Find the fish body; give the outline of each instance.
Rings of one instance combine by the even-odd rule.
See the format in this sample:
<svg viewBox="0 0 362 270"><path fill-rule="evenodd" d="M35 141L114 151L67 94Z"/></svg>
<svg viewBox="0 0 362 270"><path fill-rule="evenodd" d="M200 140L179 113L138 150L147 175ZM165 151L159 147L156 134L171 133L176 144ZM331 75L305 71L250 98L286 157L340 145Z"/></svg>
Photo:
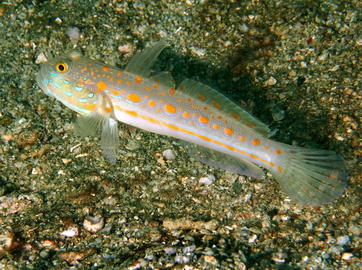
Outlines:
<svg viewBox="0 0 362 270"><path fill-rule="evenodd" d="M343 159L333 152L291 146L277 142L268 138L270 131L268 127L212 88L201 83L186 79L176 86L169 73L162 73L152 76L150 69L159 54L167 44L162 41L135 56L124 70L83 57L80 53L72 53L65 56L53 59L43 64L37 78L38 83L45 93L55 98L71 109L79 113L80 117L75 126L81 135L92 135L98 132L101 133L101 145L104 154L111 162L115 162L118 137L117 120L130 125L152 132L173 137L188 142L185 147L190 154L211 165L241 174L262 178L263 173L259 166L269 169L284 189L293 197L302 202L314 205L331 201L343 192L347 179L347 172Z"/></svg>

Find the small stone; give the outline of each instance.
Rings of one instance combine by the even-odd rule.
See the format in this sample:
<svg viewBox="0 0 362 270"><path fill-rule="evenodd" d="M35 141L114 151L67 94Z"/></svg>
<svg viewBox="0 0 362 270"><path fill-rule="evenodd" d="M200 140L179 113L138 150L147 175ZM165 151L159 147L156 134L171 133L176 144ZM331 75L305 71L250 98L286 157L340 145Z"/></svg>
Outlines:
<svg viewBox="0 0 362 270"><path fill-rule="evenodd" d="M353 256L353 254L349 252L346 252L342 254L342 259L345 260L350 260Z"/></svg>
<svg viewBox="0 0 362 270"><path fill-rule="evenodd" d="M192 53L200 57L203 57L206 53L205 49L198 48L194 47L191 47L191 53Z"/></svg>
<svg viewBox="0 0 362 270"><path fill-rule="evenodd" d="M276 84L277 82L277 81L274 77L270 77L264 84L264 86L272 86Z"/></svg>
<svg viewBox="0 0 362 270"><path fill-rule="evenodd" d="M65 230L60 233L60 235L67 237L74 237L78 235L79 233L78 227L76 226L72 226L70 227L69 227Z"/></svg>
<svg viewBox="0 0 362 270"><path fill-rule="evenodd" d="M199 184L202 185L211 185L215 180L216 179L215 176L211 175L209 175L205 177L201 177L199 180Z"/></svg>
<svg viewBox="0 0 362 270"><path fill-rule="evenodd" d="M35 61L35 64L41 64L47 62L47 58L43 52L42 52L38 54Z"/></svg>
<svg viewBox="0 0 362 270"><path fill-rule="evenodd" d="M63 252L59 254L60 257L65 260L69 263L73 264L77 263L77 262L82 260L88 256L96 252L95 251L94 249L88 249L82 252Z"/></svg>
<svg viewBox="0 0 362 270"><path fill-rule="evenodd" d="M337 244L343 246L349 243L349 236L341 236L337 238Z"/></svg>
<svg viewBox="0 0 362 270"><path fill-rule="evenodd" d="M217 259L213 256L208 255L204 255L203 258L205 262L211 264L216 265L218 263Z"/></svg>
<svg viewBox="0 0 362 270"><path fill-rule="evenodd" d="M163 249L166 254L171 255L176 253L176 249L172 247L168 247Z"/></svg>
<svg viewBox="0 0 362 270"><path fill-rule="evenodd" d="M176 157L175 153L170 149L168 149L163 152L163 157L167 160L174 160Z"/></svg>
<svg viewBox="0 0 362 270"><path fill-rule="evenodd" d="M68 27L65 32L70 39L76 40L80 39L80 32L79 28L75 27Z"/></svg>
<svg viewBox="0 0 362 270"><path fill-rule="evenodd" d="M104 224L104 219L102 216L98 215L94 216L88 216L84 219L83 226L87 231L92 232L97 232L101 230L103 228Z"/></svg>
<svg viewBox="0 0 362 270"><path fill-rule="evenodd" d="M61 18L57 17L55 20L55 23L60 25L61 23L62 25L62 21L63 22Z"/></svg>
<svg viewBox="0 0 362 270"><path fill-rule="evenodd" d="M42 247L46 248L47 249L57 249L58 247L58 246L55 241L51 240L45 240L40 243Z"/></svg>
<svg viewBox="0 0 362 270"><path fill-rule="evenodd" d="M133 53L134 49L132 44L124 44L126 45L122 45L118 47L118 51L123 54L129 54Z"/></svg>

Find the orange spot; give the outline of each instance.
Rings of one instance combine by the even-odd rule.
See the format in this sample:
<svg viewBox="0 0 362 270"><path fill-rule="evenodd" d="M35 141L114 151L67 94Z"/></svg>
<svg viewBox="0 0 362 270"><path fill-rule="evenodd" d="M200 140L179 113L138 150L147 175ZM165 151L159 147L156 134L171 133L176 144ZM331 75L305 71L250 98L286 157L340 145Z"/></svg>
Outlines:
<svg viewBox="0 0 362 270"><path fill-rule="evenodd" d="M112 90L111 93L116 96L120 96L121 95L120 91Z"/></svg>
<svg viewBox="0 0 362 270"><path fill-rule="evenodd" d="M107 84L105 82L101 81L100 80L97 84L97 88L99 91L103 91L107 88Z"/></svg>
<svg viewBox="0 0 362 270"><path fill-rule="evenodd" d="M145 96L144 94L144 98L147 99L150 97L146 95Z"/></svg>
<svg viewBox="0 0 362 270"><path fill-rule="evenodd" d="M175 88L170 88L169 91L170 95L174 95L175 93Z"/></svg>
<svg viewBox="0 0 362 270"><path fill-rule="evenodd" d="M251 128L255 128L255 125L253 123L249 122L245 122L245 126L246 125Z"/></svg>
<svg viewBox="0 0 362 270"><path fill-rule="evenodd" d="M167 93L160 91L156 93L163 96L167 96Z"/></svg>
<svg viewBox="0 0 362 270"><path fill-rule="evenodd" d="M206 97L202 95L198 95L198 98L203 101L206 100Z"/></svg>
<svg viewBox="0 0 362 270"><path fill-rule="evenodd" d="M211 101L212 105L213 104L215 108L220 109L222 108L220 104L215 101Z"/></svg>
<svg viewBox="0 0 362 270"><path fill-rule="evenodd" d="M103 68L102 68L104 72L106 72L110 69L109 68L108 66L103 66Z"/></svg>
<svg viewBox="0 0 362 270"><path fill-rule="evenodd" d="M191 102L191 99L189 98L186 99L187 102Z"/></svg>
<svg viewBox="0 0 362 270"><path fill-rule="evenodd" d="M163 103L166 102L162 99L158 101L161 103Z"/></svg>
<svg viewBox="0 0 362 270"><path fill-rule="evenodd" d="M135 77L135 81L138 85L139 84L142 82L142 77L138 75L136 75Z"/></svg>
<svg viewBox="0 0 362 270"><path fill-rule="evenodd" d="M160 82L156 81L154 83L154 88L157 89L158 89L159 85L159 83Z"/></svg>
<svg viewBox="0 0 362 270"><path fill-rule="evenodd" d="M239 138L240 141L245 142L245 137L241 136Z"/></svg>
<svg viewBox="0 0 362 270"><path fill-rule="evenodd" d="M132 84L132 82L130 81L126 81L126 84L129 86L133 85Z"/></svg>
<svg viewBox="0 0 362 270"><path fill-rule="evenodd" d="M83 108L90 111L94 111L96 109L96 105L94 104L86 104Z"/></svg>
<svg viewBox="0 0 362 270"><path fill-rule="evenodd" d="M260 140L258 139L253 139L252 142L253 145L256 146L260 145Z"/></svg>
<svg viewBox="0 0 362 270"><path fill-rule="evenodd" d="M233 118L239 121L241 119L239 115L233 112L231 114Z"/></svg>
<svg viewBox="0 0 362 270"><path fill-rule="evenodd" d="M277 150L276 148L275 153L278 155L282 154L282 151L278 149Z"/></svg>
<svg viewBox="0 0 362 270"><path fill-rule="evenodd" d="M177 100L180 104L182 101L182 99L180 98Z"/></svg>
<svg viewBox="0 0 362 270"><path fill-rule="evenodd" d="M204 111L208 110L208 107L203 107L203 110L206 110Z"/></svg>
<svg viewBox="0 0 362 270"><path fill-rule="evenodd" d="M119 92L121 92L121 94L125 94L126 92L127 91L123 89Z"/></svg>
<svg viewBox="0 0 362 270"><path fill-rule="evenodd" d="M278 172L282 173L281 172L283 171L281 166L278 166L277 168Z"/></svg>
<svg viewBox="0 0 362 270"><path fill-rule="evenodd" d="M134 103L138 103L142 100L141 99L137 94L128 94L127 97L128 100Z"/></svg>
<svg viewBox="0 0 362 270"><path fill-rule="evenodd" d="M194 104L191 105L193 109L197 110L198 108L198 106Z"/></svg>
<svg viewBox="0 0 362 270"><path fill-rule="evenodd" d="M110 113L112 110L112 108L110 107L103 107L103 110L108 113Z"/></svg>
<svg viewBox="0 0 362 270"><path fill-rule="evenodd" d="M144 89L148 91L151 91L151 88L146 86L144 86Z"/></svg>
<svg viewBox="0 0 362 270"><path fill-rule="evenodd" d="M148 103L150 107L155 107L156 103L154 100L150 100Z"/></svg>
<svg viewBox="0 0 362 270"><path fill-rule="evenodd" d="M215 124L211 127L214 129L220 129L220 126L216 124Z"/></svg>
<svg viewBox="0 0 362 270"><path fill-rule="evenodd" d="M122 80L117 80L117 84L122 84Z"/></svg>
<svg viewBox="0 0 362 270"><path fill-rule="evenodd" d="M233 134L233 130L229 128L224 128L224 132L226 135L230 135L229 136Z"/></svg>
<svg viewBox="0 0 362 270"><path fill-rule="evenodd" d="M164 107L165 112L172 114L175 114L176 113L176 109L173 105L169 104L165 104Z"/></svg>
<svg viewBox="0 0 362 270"><path fill-rule="evenodd" d="M184 86L182 86L182 85L178 87L178 90L183 91L185 89Z"/></svg>
<svg viewBox="0 0 362 270"><path fill-rule="evenodd" d="M155 110L157 111L155 112L161 112L161 109L159 108Z"/></svg>
<svg viewBox="0 0 362 270"><path fill-rule="evenodd" d="M182 116L185 118L190 118L190 113L189 113L185 111L186 112L183 112Z"/></svg>
<svg viewBox="0 0 362 270"><path fill-rule="evenodd" d="M198 119L201 124L207 124L209 122L208 118L207 118L203 116L199 116L199 118Z"/></svg>
<svg viewBox="0 0 362 270"><path fill-rule="evenodd" d="M268 150L270 147L267 145L266 144L263 148L263 149Z"/></svg>
<svg viewBox="0 0 362 270"><path fill-rule="evenodd" d="M117 72L117 76L121 76L123 74L121 72Z"/></svg>

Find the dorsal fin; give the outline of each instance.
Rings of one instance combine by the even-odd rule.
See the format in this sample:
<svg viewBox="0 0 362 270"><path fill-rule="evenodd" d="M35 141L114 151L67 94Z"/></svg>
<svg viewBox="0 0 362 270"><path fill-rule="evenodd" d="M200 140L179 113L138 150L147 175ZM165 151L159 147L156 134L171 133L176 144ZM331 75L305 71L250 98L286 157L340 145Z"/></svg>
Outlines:
<svg viewBox="0 0 362 270"><path fill-rule="evenodd" d="M214 107L223 113L231 117L247 128L251 129L265 136L269 136L270 130L267 125L263 123L244 110L233 102L220 93L208 86L199 82L193 81L194 80L184 79L178 87L179 90L204 102Z"/></svg>
<svg viewBox="0 0 362 270"><path fill-rule="evenodd" d="M169 72L161 72L155 75L150 77L150 79L154 80L159 82L159 84L164 85L166 87L170 87L168 88L175 87L175 81L172 76Z"/></svg>
<svg viewBox="0 0 362 270"><path fill-rule="evenodd" d="M142 51L133 56L129 63L127 65L125 69L130 72L133 73L146 77L150 75L152 66L155 62L157 58L164 48L168 45L166 41L165 40L161 40L157 42L157 43L150 47L146 48Z"/></svg>

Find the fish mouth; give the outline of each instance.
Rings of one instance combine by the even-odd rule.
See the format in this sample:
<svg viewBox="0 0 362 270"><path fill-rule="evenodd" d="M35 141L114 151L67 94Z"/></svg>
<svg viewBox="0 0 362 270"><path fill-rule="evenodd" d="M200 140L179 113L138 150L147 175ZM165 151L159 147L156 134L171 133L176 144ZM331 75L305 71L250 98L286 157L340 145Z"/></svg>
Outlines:
<svg viewBox="0 0 362 270"><path fill-rule="evenodd" d="M44 76L43 76L41 71L40 70L36 77L36 80L39 87L44 91L45 91Z"/></svg>

